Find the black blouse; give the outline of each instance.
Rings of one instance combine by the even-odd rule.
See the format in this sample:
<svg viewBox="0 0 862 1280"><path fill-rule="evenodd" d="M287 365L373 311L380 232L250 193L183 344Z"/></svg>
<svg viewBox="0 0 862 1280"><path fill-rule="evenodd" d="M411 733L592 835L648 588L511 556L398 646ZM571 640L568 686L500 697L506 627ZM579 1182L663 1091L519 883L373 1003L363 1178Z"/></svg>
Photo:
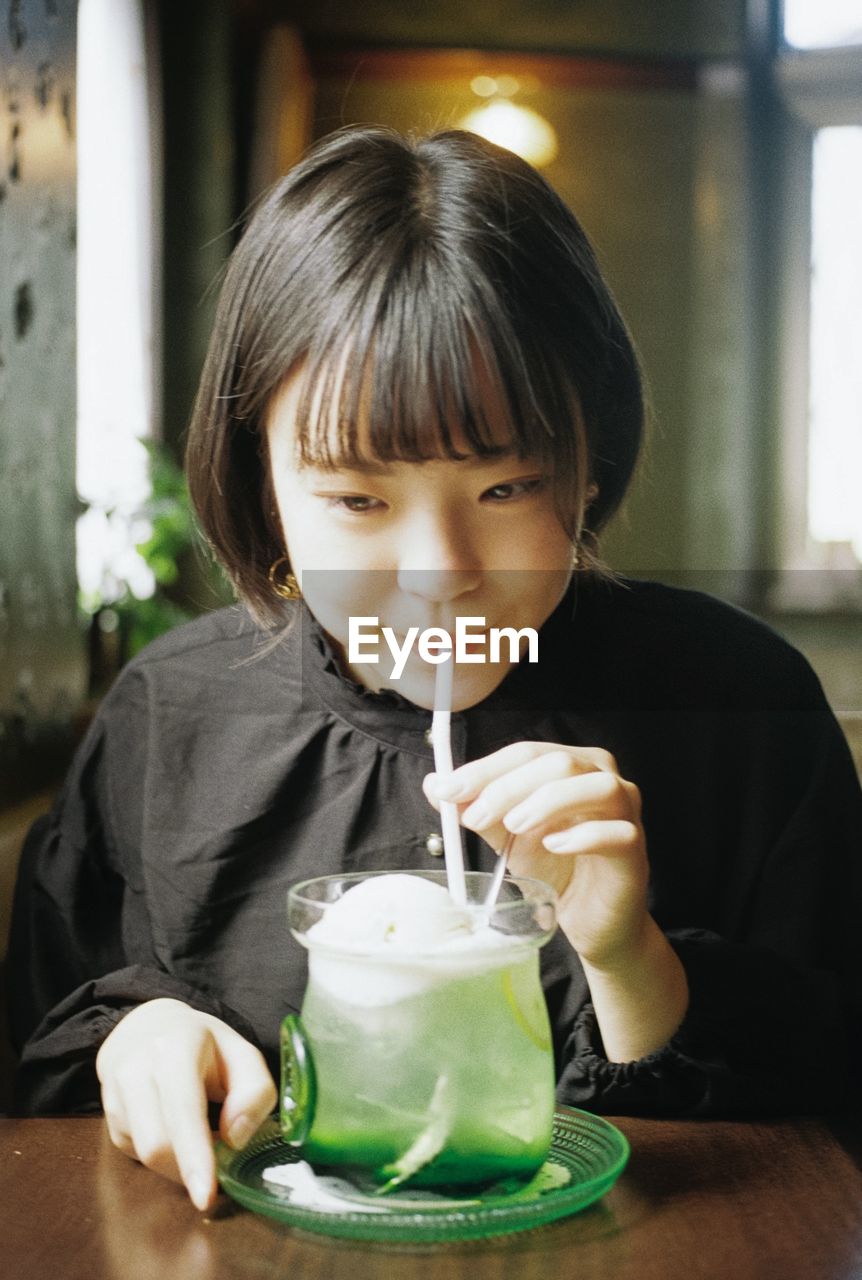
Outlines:
<svg viewBox="0 0 862 1280"><path fill-rule="evenodd" d="M101 1042L126 1011L145 1000L170 995L220 1018L261 1047L275 1070L279 1019L301 1003L306 977L305 954L286 929L286 891L300 878L343 871L438 867L437 815L422 795L421 778L433 768L429 714L391 693L371 694L342 676L318 626L302 606L287 605L297 616L277 643L267 640L239 605L208 615L163 637L128 664L102 705L52 813L33 828L22 855L9 954L12 1035L22 1054L16 1103L23 1112L94 1110L100 1103L93 1062ZM641 791L651 867L650 910L685 964L691 991L690 1011L671 1043L640 1061L619 1064L606 1061L579 959L560 931L542 951L543 981L554 1031L559 1100L599 1111L686 1115L820 1110L845 1102L859 1055L862 893L862 795L846 743L805 660L766 626L706 596L650 583L584 581L569 594L541 631L538 665L520 664L485 702L451 719L456 764L524 738L606 748ZM466 858L472 868L493 869L496 855L478 838L466 832Z"/></svg>

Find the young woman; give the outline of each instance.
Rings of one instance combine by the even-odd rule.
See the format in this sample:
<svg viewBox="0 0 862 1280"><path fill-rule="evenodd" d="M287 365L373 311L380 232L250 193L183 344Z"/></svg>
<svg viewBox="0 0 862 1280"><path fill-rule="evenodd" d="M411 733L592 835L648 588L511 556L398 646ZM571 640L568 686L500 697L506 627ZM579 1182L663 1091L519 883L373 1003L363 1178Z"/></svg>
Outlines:
<svg viewBox="0 0 862 1280"><path fill-rule="evenodd" d="M795 651L754 619L705 596L613 577L599 566L596 539L623 497L638 455L644 416L638 367L629 337L579 224L538 174L510 154L457 131L412 143L381 129L357 128L327 138L263 200L232 259L189 437L188 474L203 528L234 580L240 602L164 637L129 664L102 706L52 815L35 828L22 859L12 940L13 1024L22 1052L18 1100L27 1111L103 1110L115 1144L160 1172L183 1181L201 1208L216 1194L207 1104L218 1104L221 1134L239 1146L273 1106L279 1020L302 1000L306 961L286 930L285 890L302 877L351 870L439 867L438 801L458 802L469 866L489 870L508 833L516 833L511 869L552 882L560 895L558 935L543 953L543 979L554 1031L560 1101L611 1112L693 1115L820 1109L847 1096L859 1026L862 799L848 751L812 671ZM463 663L454 674L454 775L436 779L428 737L435 670L413 652L399 677L349 651L349 619L363 616L398 636L465 617L539 633L539 661Z"/></svg>

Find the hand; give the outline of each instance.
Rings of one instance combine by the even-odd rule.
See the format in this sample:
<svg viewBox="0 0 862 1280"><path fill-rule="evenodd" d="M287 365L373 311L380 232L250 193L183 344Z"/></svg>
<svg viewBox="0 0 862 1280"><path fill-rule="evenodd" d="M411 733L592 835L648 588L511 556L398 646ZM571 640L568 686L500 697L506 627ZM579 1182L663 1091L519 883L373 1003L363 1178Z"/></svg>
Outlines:
<svg viewBox="0 0 862 1280"><path fill-rule="evenodd" d="M648 866L638 787L621 777L614 758L603 750L523 741L460 767L442 782L434 773L425 778L425 792L433 805L446 798L458 804L462 825L478 833L499 851L509 831L517 835L510 861L513 874L535 877L552 885L559 892L558 919L561 927L583 960L596 967L615 967L640 948L648 921L646 902Z"/></svg>
<svg viewBox="0 0 862 1280"><path fill-rule="evenodd" d="M104 1041L95 1063L101 1085L103 1107L111 1140L120 1150L161 1174L185 1185L194 1204L203 1211L213 1205L217 1190L214 1155L207 1113L208 1101L222 1102L219 1127L222 1137L235 1148L243 1145L271 1111L277 1100L277 1090L261 1053L225 1023L171 998L148 1001L126 1015Z"/></svg>
<svg viewBox="0 0 862 1280"><path fill-rule="evenodd" d="M558 921L582 961L607 1058L620 1062L638 1060L667 1042L683 1020L689 1002L687 976L675 951L646 909L648 869L639 790L621 776L612 755L597 749L525 741L458 768L442 782L432 774L425 779L425 791L433 804L444 798L459 804L462 823L499 849L510 831L518 836L510 860L513 872L548 882L559 892Z"/></svg>

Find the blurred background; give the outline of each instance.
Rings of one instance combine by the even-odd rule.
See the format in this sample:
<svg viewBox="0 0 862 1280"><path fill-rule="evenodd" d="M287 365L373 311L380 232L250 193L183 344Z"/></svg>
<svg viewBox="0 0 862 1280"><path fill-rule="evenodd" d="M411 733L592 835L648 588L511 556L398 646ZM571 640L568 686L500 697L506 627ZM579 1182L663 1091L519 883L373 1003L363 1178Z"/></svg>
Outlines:
<svg viewBox="0 0 862 1280"><path fill-rule="evenodd" d="M334 0L1 0L0 5L0 293L0 955L21 832L48 801L98 698L128 655L163 628L230 598L225 583L197 546L180 468L186 426L212 318L218 278L249 204L319 136L349 122L375 122L417 132L457 125L485 133L537 163L585 224L639 345L649 380L652 421L645 467L603 550L618 570L704 587L764 616L811 657L860 760L862 751L862 8L852 0L464 0L338 2Z"/></svg>

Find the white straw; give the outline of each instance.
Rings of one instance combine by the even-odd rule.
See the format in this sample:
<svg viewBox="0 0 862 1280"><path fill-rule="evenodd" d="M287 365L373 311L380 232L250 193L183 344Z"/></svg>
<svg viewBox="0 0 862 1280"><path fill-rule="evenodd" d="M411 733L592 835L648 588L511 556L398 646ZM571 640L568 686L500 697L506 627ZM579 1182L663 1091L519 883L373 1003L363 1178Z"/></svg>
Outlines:
<svg viewBox="0 0 862 1280"><path fill-rule="evenodd" d="M489 913L494 909L508 864L508 860L515 838L514 833L508 833L503 847L498 856L498 860L483 908L485 912Z"/></svg>
<svg viewBox="0 0 862 1280"><path fill-rule="evenodd" d="M450 733L454 658L452 654L445 660L437 665L431 735L436 773L442 778L454 771ZM448 801L440 801L440 811L447 881L449 892L454 901L462 905L466 903L466 887L460 826L456 804Z"/></svg>

